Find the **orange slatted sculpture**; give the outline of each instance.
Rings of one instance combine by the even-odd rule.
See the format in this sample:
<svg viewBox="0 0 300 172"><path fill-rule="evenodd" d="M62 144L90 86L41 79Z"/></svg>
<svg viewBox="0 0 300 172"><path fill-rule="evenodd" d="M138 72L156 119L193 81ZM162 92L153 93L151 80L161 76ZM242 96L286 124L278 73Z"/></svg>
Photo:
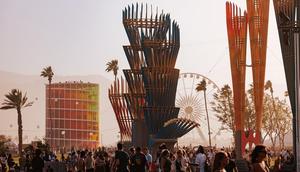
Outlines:
<svg viewBox="0 0 300 172"><path fill-rule="evenodd" d="M128 87L126 82L121 76L121 80L117 79L111 86L108 91L108 95L115 114L120 131L120 138L121 142L126 142L131 143L132 135L132 122L133 118L130 113L125 97L125 94L129 93L128 92Z"/></svg>
<svg viewBox="0 0 300 172"><path fill-rule="evenodd" d="M246 64L246 51L247 45L246 47L247 39L247 14L245 11L243 16L242 14L241 9L232 3L226 2L227 23L228 39L229 45L230 59L232 79L233 87L234 103L235 117L234 115L235 123L235 137L236 151L237 155L241 155L242 149L242 144L241 140L244 133L244 124L245 102L245 86Z"/></svg>
<svg viewBox="0 0 300 172"><path fill-rule="evenodd" d="M247 7L249 23L249 29L250 43L251 53L252 69L253 81L254 99L256 118L256 124L255 133L256 143L261 143L261 130L262 126L263 104L264 91L265 73L266 58L267 40L268 28L269 6L269 0L247 0Z"/></svg>
<svg viewBox="0 0 300 172"><path fill-rule="evenodd" d="M241 158L243 152L248 142L251 148L252 143L257 144L261 143L261 133L263 109L264 86L265 74L266 56L269 9L269 0L247 0L247 9L248 13L244 11L244 16L238 7L232 3L228 2L226 4L226 14L228 38L230 55L231 68L233 88L234 98L235 122L236 137L235 135L236 149L238 158ZM244 130L245 99L245 80L246 56L247 28L249 25L249 30L252 67L254 97L254 101L256 117L256 126L255 131L247 131L247 136Z"/></svg>

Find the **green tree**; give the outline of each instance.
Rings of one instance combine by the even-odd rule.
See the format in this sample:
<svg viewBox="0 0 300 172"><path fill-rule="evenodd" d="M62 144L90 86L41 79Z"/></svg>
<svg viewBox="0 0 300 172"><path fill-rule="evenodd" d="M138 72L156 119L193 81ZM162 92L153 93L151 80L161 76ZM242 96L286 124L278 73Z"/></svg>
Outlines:
<svg viewBox="0 0 300 172"><path fill-rule="evenodd" d="M245 131L249 131L254 129L252 128L255 128L255 120L256 116L255 115L254 98L253 88L253 84L250 84L249 86L250 88L246 91L245 100L245 115L244 117Z"/></svg>
<svg viewBox="0 0 300 172"><path fill-rule="evenodd" d="M273 146L273 149L275 149L276 143L278 136L279 132L278 127L279 117L277 105L281 104L279 98L274 99L274 91L272 85L272 83L269 79L264 86L265 90L269 90L270 94L268 94L265 92L264 98L264 102L263 121L263 129L265 132L265 136L263 137L263 141L265 140L266 136L269 136Z"/></svg>
<svg viewBox="0 0 300 172"><path fill-rule="evenodd" d="M209 143L210 148L211 146L211 136L210 125L208 111L207 103L206 92L206 82L204 78L200 83L197 84L196 91L198 92L203 91L204 94L205 108L207 119L208 127Z"/></svg>
<svg viewBox="0 0 300 172"><path fill-rule="evenodd" d="M270 90L264 93L263 116L262 122L263 124L262 128L263 132L263 141L267 138L269 138L274 148L276 144L278 140L280 148L284 147L284 141L285 137L292 129L292 125L291 123L292 117L290 108L285 99L283 100L273 95L274 92L271 81L267 81L265 86L265 90ZM228 85L224 85L219 92L214 94L214 100L215 101L211 102L212 109L216 114L217 119L221 122L222 125L221 130L231 131L234 136L235 129L234 120L233 94L231 89ZM256 119L254 103L253 85L250 84L250 88L246 91L245 102L245 114L244 118L245 126L244 125L245 131L249 131L255 127L255 121ZM288 96L287 92L285 92L285 96Z"/></svg>
<svg viewBox="0 0 300 172"><path fill-rule="evenodd" d="M115 82L117 78L118 68L119 70L118 64L118 60L112 60L106 64L106 68L105 71L107 72L111 72L112 70L115 77Z"/></svg>
<svg viewBox="0 0 300 172"><path fill-rule="evenodd" d="M0 154L7 153L9 152L9 146L8 148L7 143L11 141L12 140L8 137L4 135L0 135Z"/></svg>
<svg viewBox="0 0 300 172"><path fill-rule="evenodd" d="M50 140L52 140L52 116L50 111L50 107L51 93L51 87L52 81L54 74L54 73L51 66L50 66L43 68L43 70L41 72L40 76L48 79L48 85L49 83L48 90L48 112L50 124L50 131L49 136L50 134Z"/></svg>
<svg viewBox="0 0 300 172"><path fill-rule="evenodd" d="M5 95L6 98L2 104L2 108L1 106L0 109L5 110L11 109L15 109L17 110L18 120L18 136L19 142L18 149L20 157L21 157L22 149L22 138L23 134L22 117L21 109L24 108L31 106L32 106L33 102L27 102L28 99L25 92L24 96L21 91L17 89L12 89L9 93Z"/></svg>
<svg viewBox="0 0 300 172"><path fill-rule="evenodd" d="M222 125L221 130L232 132L234 138L235 132L234 115L233 98L233 94L231 89L229 85L225 85L216 93L214 93L213 98L214 101L213 101L210 103L213 111L216 112L216 116L218 120L219 121L220 121Z"/></svg>
<svg viewBox="0 0 300 172"><path fill-rule="evenodd" d="M218 120L219 121L220 121L222 125L221 130L231 131L234 137L235 133L234 112L233 92L229 85L225 85L221 88L220 92L215 93L214 96L214 100L215 101L211 102L212 107L212 110L217 113L215 114ZM245 104L244 125L245 131L248 131L254 128L255 124L255 114L253 98L253 89L252 85L250 85L250 89L246 91L245 100Z"/></svg>
<svg viewBox="0 0 300 172"><path fill-rule="evenodd" d="M278 121L277 119L278 125L277 123L278 129L278 134L279 144L280 148L284 148L285 146L284 142L285 140L285 136L292 131L292 115L290 107L286 102L286 100L281 100L279 104L278 105Z"/></svg>
<svg viewBox="0 0 300 172"><path fill-rule="evenodd" d="M270 140L272 144L272 147L275 148L278 136L278 122L277 124L278 117L278 113L275 113L273 107L274 100L276 105L279 101L279 99L275 97L273 101L270 94L265 94L264 97L264 106L262 122L263 123L262 128L264 134L263 139L264 142L267 137L270 139Z"/></svg>

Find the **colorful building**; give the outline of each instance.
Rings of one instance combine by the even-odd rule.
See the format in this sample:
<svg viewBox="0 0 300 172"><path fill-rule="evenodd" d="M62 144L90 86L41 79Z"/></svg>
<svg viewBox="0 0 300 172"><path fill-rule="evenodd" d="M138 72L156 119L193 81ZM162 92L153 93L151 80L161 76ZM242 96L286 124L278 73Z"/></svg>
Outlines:
<svg viewBox="0 0 300 172"><path fill-rule="evenodd" d="M50 87L47 83L46 88L46 140L50 145L53 150L61 150L63 149L68 151L72 148L78 149L81 148L94 148L99 146L99 88L98 84L78 82L66 82L64 83L52 83ZM49 102L49 98L50 100L50 105Z"/></svg>

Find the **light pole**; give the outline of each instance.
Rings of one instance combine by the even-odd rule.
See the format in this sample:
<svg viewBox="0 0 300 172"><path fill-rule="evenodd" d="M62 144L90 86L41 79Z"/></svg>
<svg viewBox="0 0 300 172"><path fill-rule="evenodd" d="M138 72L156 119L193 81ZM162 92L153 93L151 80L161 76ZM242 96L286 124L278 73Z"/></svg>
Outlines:
<svg viewBox="0 0 300 172"><path fill-rule="evenodd" d="M63 147L63 153L65 153L65 131L63 131L65 130L61 131L61 135L63 135L63 144L64 142Z"/></svg>

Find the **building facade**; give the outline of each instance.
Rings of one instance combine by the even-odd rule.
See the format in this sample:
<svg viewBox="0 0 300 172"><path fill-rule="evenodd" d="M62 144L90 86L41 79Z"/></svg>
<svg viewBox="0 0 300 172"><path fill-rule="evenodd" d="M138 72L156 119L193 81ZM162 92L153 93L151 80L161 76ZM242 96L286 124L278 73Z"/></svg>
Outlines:
<svg viewBox="0 0 300 172"><path fill-rule="evenodd" d="M46 85L46 140L50 145L53 150L64 150L68 151L72 149L95 148L99 145L99 88L98 84L78 82L67 82L63 83L54 83Z"/></svg>

